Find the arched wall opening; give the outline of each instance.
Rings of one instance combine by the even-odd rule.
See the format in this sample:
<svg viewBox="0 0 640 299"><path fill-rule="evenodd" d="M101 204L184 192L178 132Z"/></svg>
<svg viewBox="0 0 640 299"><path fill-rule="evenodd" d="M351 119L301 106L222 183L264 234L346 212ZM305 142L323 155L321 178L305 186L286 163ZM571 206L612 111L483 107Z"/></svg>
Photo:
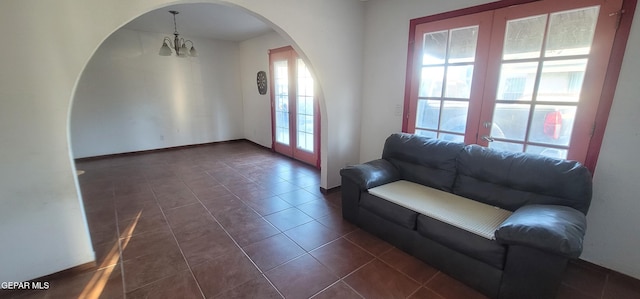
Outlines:
<svg viewBox="0 0 640 299"><path fill-rule="evenodd" d="M285 32L312 68L322 89L322 176L321 187L330 188L340 185L339 169L346 164L358 162L360 119L360 99L364 21L362 2L341 0L311 1L282 0L275 6L272 1L255 0L199 1L150 0L146 1L63 0L54 2L26 1L0 3L0 32L14 36L14 43L20 44L22 50L2 59L4 68L11 70L0 79L2 133L4 144L0 172L0 196L3 200L3 207L0 211L0 236L7 241L0 249L0 262L7 271L0 271L0 281L26 281L93 261L95 257L78 188L71 149L69 123L73 99L82 73L88 62L105 39L126 23L147 12L170 5L188 3L206 3L234 5L272 23L279 33Z"/></svg>
<svg viewBox="0 0 640 299"><path fill-rule="evenodd" d="M212 1L205 3L182 3L161 7L136 18L116 30L103 40L86 65L76 85L70 109L69 132L70 145L75 159L201 144L238 139L246 139L266 147L271 147L271 111L269 94L260 96L255 91L255 73L259 70L268 70L268 49L292 45L314 74L312 63L295 41L283 30L265 18L234 4ZM180 28L195 27L211 18L219 18L227 13L248 22L253 18L273 30L245 40L219 40L186 34ZM198 49L198 57L162 57L157 54L160 42L168 33L146 24L157 24L158 15L170 25L169 10L179 10L178 27L182 37L192 40ZM326 130L326 111L321 84L315 75L317 84L318 102L321 111L322 131ZM229 22L238 22L228 16ZM192 21L189 16L199 17ZM244 15L252 17L244 20ZM207 19L201 18L208 13Z"/></svg>

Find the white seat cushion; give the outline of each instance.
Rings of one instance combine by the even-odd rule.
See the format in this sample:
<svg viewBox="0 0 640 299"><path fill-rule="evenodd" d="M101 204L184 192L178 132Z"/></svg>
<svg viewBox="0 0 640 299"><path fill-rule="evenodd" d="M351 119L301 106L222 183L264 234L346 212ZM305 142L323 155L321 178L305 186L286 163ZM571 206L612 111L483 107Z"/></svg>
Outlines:
<svg viewBox="0 0 640 299"><path fill-rule="evenodd" d="M469 199L450 193L407 181L401 180L373 188L368 190L370 194L374 195L430 217L457 227L491 240L495 239L494 234L499 225L512 214L512 212Z"/></svg>

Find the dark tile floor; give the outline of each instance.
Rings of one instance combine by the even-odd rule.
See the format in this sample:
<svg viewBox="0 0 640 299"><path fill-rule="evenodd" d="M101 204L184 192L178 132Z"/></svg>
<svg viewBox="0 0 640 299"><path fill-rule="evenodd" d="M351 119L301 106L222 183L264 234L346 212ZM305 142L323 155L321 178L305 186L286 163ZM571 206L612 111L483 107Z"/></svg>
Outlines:
<svg viewBox="0 0 640 299"><path fill-rule="evenodd" d="M317 170L247 142L229 142L165 151L121 156L78 162L77 168L86 171L79 178L89 226L97 258L97 266L78 273L51 278L49 291L0 293L0 295L22 298L355 298L485 298L479 293L341 219L340 192L324 195L319 192L319 175ZM640 298L640 285L638 281L583 262L570 264L557 298Z"/></svg>

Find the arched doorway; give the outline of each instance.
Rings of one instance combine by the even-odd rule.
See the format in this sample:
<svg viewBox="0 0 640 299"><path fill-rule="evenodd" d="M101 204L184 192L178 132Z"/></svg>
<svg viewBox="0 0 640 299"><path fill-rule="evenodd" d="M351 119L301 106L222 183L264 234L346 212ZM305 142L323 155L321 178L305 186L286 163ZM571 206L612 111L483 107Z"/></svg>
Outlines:
<svg viewBox="0 0 640 299"><path fill-rule="evenodd" d="M79 158L149 150L245 138L266 147L271 147L271 119L268 93L262 96L257 92L255 78L257 71L269 71L268 48L293 45L291 39L271 24L259 19L240 8L210 3L172 5L151 11L133 20L111 34L96 51L80 77L74 96L70 119L71 144L74 158ZM198 50L198 57L165 57L157 55L163 38L173 30L178 30L182 38L187 37ZM178 11L177 22L173 24L168 11ZM324 104L320 98L319 109L324 110Z"/></svg>

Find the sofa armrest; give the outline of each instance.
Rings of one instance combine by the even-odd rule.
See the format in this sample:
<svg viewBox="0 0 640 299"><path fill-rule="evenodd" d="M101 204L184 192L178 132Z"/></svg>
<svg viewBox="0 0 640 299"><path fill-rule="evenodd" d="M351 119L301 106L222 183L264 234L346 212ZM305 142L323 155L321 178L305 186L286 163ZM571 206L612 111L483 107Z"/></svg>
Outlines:
<svg viewBox="0 0 640 299"><path fill-rule="evenodd" d="M382 159L378 159L365 163L346 167L340 170L340 173L343 179L349 180L356 184L361 190L366 190L388 183L399 180L400 176L399 172L396 167L386 160Z"/></svg>
<svg viewBox="0 0 640 299"><path fill-rule="evenodd" d="M529 205L521 207L517 210L501 224L495 233L496 240L501 244L510 245L521 245L535 248L560 255L570 258L577 258L581 254L583 247L583 240L586 228L586 218L583 213L570 207L554 205Z"/></svg>

